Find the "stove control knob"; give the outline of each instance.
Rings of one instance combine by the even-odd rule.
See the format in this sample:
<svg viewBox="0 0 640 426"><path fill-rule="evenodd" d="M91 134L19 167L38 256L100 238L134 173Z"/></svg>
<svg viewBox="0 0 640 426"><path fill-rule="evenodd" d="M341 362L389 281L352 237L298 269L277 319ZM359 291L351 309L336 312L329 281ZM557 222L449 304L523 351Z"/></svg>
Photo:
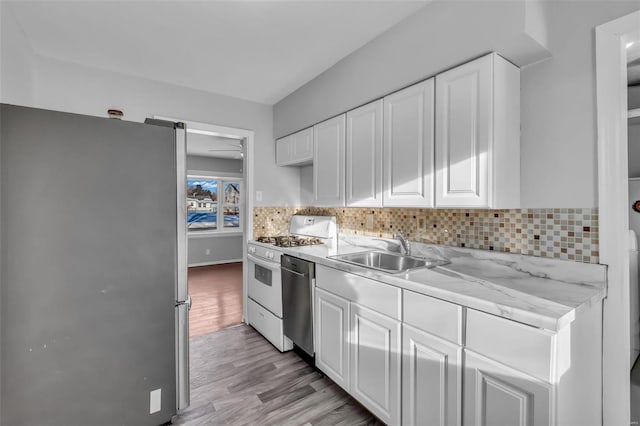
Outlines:
<svg viewBox="0 0 640 426"><path fill-rule="evenodd" d="M267 258L272 259L274 258L274 254L271 252L267 252Z"/></svg>
<svg viewBox="0 0 640 426"><path fill-rule="evenodd" d="M249 247L249 253L254 253L256 252L256 248L254 247Z"/></svg>

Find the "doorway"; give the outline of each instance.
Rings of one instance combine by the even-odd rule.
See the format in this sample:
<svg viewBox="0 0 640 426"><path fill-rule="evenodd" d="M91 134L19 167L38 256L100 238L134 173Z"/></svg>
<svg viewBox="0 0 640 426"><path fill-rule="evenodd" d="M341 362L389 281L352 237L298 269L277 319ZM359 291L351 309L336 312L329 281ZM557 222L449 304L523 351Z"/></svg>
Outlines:
<svg viewBox="0 0 640 426"><path fill-rule="evenodd" d="M600 225L600 262L608 266L608 294L604 304L603 349L603 424L630 424L630 367L629 356L631 347L630 336L630 273L629 214L628 119L629 115L627 94L628 86L627 65L630 58L629 49L640 42L640 11L596 27L596 71L597 93L598 161L598 190Z"/></svg>
<svg viewBox="0 0 640 426"><path fill-rule="evenodd" d="M247 267L244 261L247 241L253 235L253 199L243 195L253 193L253 153L254 131L246 130L168 117L156 117L156 119L185 123L187 142L178 143L179 148L176 156L178 195L178 253L182 253L178 259L178 281L186 282L188 291L188 267L198 268L207 267L213 269L218 265L229 263L235 264L233 274L237 292L237 281L241 279L240 305L242 322L247 318L245 302ZM202 385L198 381L200 371L189 368L190 359L200 359L203 353L193 353L193 342L201 337L211 335L217 331L192 329L177 319L176 330L181 329L184 336L191 336L176 346L177 380L182 393L178 403L178 410L188 408L194 385ZM238 304L232 309L225 298L214 296L210 300L215 300L215 311L238 310ZM213 155L225 155L233 160L233 169L223 168ZM206 179L216 181L192 185L197 190L188 196L187 188L189 178L196 180ZM200 304L205 312L205 305L189 296L187 304L196 315ZM232 257L223 254L225 245L231 239L235 241L236 248ZM209 239L215 234L216 246L201 246L202 250L197 249L199 242ZM199 149L211 154L211 160L205 156L187 156L194 149ZM191 230L187 228L189 206L198 219L192 221ZM195 254L209 256L201 260L196 257L189 258L189 245ZM189 146L189 139L204 142L201 148ZM190 204L188 198L193 198L196 204ZM196 283L193 290L200 291ZM201 332L207 334L192 336ZM216 167L209 167L216 162ZM195 345L202 350L202 345Z"/></svg>
<svg viewBox="0 0 640 426"><path fill-rule="evenodd" d="M187 129L186 184L188 286L192 302L189 318L189 332L191 337L214 332L231 325L238 324L242 321L242 266L245 212L244 205L244 175L243 170L244 140L228 137L220 137L202 132L190 134Z"/></svg>

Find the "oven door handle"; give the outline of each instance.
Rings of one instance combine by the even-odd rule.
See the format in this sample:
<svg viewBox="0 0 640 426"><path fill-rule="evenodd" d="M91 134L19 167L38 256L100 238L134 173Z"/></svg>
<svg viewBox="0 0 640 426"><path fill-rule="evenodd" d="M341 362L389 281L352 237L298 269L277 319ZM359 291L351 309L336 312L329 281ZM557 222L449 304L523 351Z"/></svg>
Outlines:
<svg viewBox="0 0 640 426"><path fill-rule="evenodd" d="M263 267L270 269L280 269L280 264L276 262L272 262L258 258L250 254L247 254L247 259Z"/></svg>

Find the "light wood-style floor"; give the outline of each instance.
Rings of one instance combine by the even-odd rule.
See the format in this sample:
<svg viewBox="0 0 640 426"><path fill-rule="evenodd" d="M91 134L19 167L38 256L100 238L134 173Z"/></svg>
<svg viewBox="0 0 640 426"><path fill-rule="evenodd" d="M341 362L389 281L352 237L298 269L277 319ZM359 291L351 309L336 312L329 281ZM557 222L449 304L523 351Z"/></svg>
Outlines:
<svg viewBox="0 0 640 426"><path fill-rule="evenodd" d="M189 268L188 273L188 281L189 293L192 298L192 306L189 316L189 331L190 337L197 336L219 330L229 326L241 323L242 319L242 262Z"/></svg>
<svg viewBox="0 0 640 426"><path fill-rule="evenodd" d="M383 425L376 418L329 379L323 376L292 352L281 353L252 328L246 325L240 325L190 339L191 406L181 414L175 425L234 425L326 426Z"/></svg>

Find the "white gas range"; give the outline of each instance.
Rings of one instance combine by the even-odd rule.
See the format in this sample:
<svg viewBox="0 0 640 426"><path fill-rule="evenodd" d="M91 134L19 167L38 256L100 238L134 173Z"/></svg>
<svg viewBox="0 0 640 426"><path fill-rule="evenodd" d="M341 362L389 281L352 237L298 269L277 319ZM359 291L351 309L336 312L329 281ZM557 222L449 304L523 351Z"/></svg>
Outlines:
<svg viewBox="0 0 640 426"><path fill-rule="evenodd" d="M335 216L305 216L297 215L292 217L290 224L290 235L274 237L259 237L254 241L249 241L247 255L249 272L248 283L248 322L277 348L282 352L293 349L293 342L284 334L283 321L283 305L281 259L283 254L282 247L294 247L319 244L323 244L337 237Z"/></svg>

